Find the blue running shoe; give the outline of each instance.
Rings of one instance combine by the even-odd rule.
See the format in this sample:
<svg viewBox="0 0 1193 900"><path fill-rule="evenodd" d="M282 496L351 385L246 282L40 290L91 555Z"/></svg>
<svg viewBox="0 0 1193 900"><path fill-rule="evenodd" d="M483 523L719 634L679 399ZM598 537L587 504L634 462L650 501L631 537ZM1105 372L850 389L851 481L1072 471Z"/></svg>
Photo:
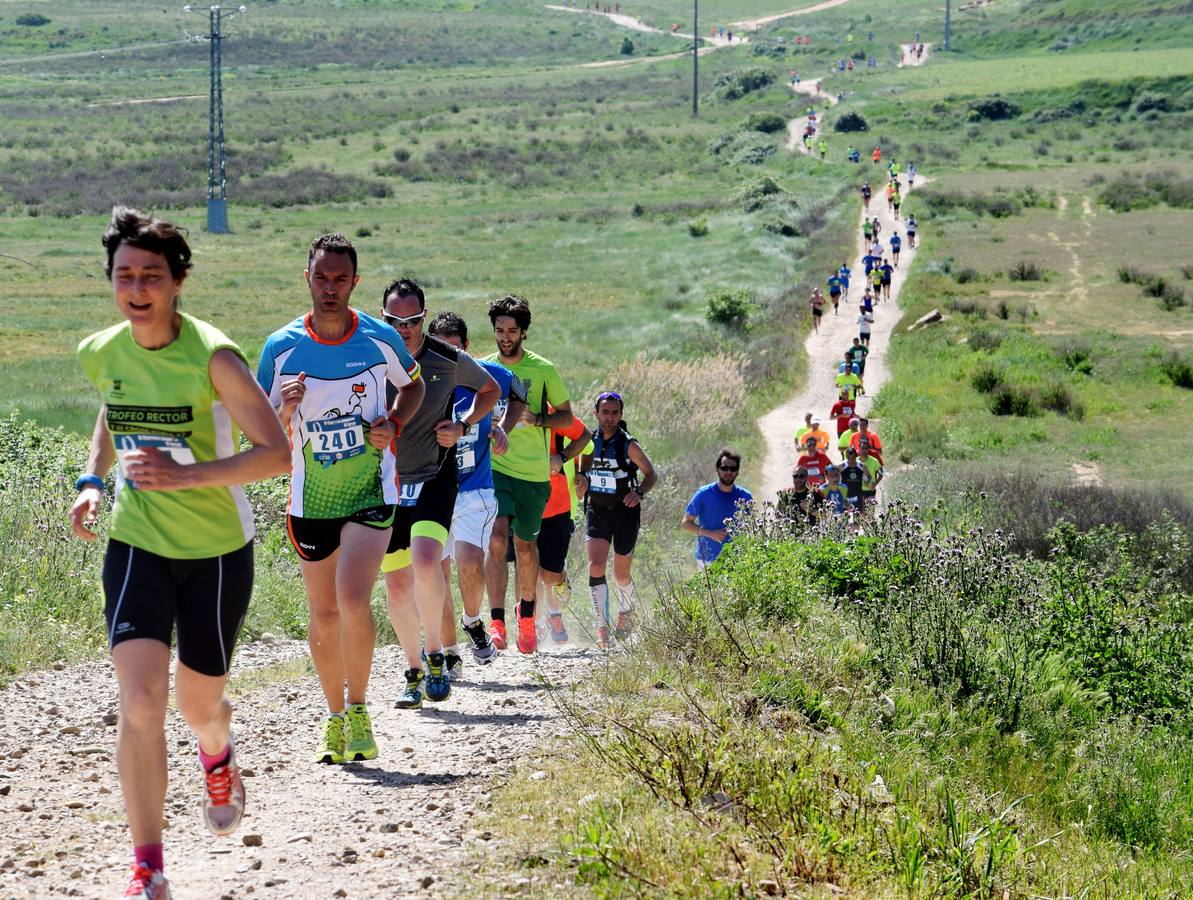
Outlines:
<svg viewBox="0 0 1193 900"><path fill-rule="evenodd" d="M445 655L440 652L429 654L427 658L427 673L425 679L425 693L428 700L435 702L445 701L449 698L451 691L450 675L448 675Z"/></svg>
<svg viewBox="0 0 1193 900"><path fill-rule="evenodd" d="M405 673L406 686L404 691L395 703L396 708L403 709L420 709L422 705L424 689L424 672L420 669L408 669Z"/></svg>

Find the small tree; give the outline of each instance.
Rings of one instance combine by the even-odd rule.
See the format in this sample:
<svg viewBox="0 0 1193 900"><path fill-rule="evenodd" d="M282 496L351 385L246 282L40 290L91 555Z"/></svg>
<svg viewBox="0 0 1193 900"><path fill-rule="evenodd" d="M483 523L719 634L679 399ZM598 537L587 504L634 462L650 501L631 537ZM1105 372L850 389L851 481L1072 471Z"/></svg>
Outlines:
<svg viewBox="0 0 1193 900"><path fill-rule="evenodd" d="M861 132L868 130L868 123L858 112L849 112L837 119L833 124L834 131L842 133Z"/></svg>
<svg viewBox="0 0 1193 900"><path fill-rule="evenodd" d="M706 318L711 322L737 329L746 329L753 304L749 295L745 290L721 288L710 290L707 295Z"/></svg>
<svg viewBox="0 0 1193 900"><path fill-rule="evenodd" d="M620 50L620 55L633 55L635 48L633 41L628 37L624 37L621 43Z"/></svg>

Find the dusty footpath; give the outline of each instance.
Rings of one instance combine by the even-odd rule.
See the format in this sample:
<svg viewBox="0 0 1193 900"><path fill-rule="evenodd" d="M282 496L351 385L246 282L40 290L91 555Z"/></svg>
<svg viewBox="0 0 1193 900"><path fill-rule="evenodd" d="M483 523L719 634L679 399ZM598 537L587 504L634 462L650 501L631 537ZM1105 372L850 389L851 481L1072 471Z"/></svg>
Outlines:
<svg viewBox="0 0 1193 900"><path fill-rule="evenodd" d="M381 755L369 763L325 767L310 761L325 710L316 679L306 671L307 648L301 641L246 644L234 662L236 746L249 802L241 829L229 838L215 838L204 830L197 815L201 784L193 740L175 710L166 719L171 781L166 806L166 872L176 899L260 896L272 898L363 897L452 894L465 890L472 850L502 838L477 822L494 786L526 761L527 754L566 730L544 685L575 682L599 659L593 649L549 646L532 658L507 650L488 668L471 665L448 701L413 712L391 706L402 683L403 664L395 646L379 650L369 700ZM24 675L0 693L0 898L120 897L131 855L115 768L116 683L112 666L106 661Z"/></svg>

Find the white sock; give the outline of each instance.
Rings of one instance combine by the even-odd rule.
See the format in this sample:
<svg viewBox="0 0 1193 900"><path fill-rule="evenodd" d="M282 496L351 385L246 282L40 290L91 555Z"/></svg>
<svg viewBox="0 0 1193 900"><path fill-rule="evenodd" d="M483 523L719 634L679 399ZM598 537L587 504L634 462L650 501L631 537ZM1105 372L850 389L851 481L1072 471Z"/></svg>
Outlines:
<svg viewBox="0 0 1193 900"><path fill-rule="evenodd" d="M602 577L598 579L590 577L590 597L593 609L597 620L598 626L603 627L609 623L609 589L606 579Z"/></svg>
<svg viewBox="0 0 1193 900"><path fill-rule="evenodd" d="M462 623L465 627L469 627L481 621L482 620L481 616L471 616L465 612L462 615Z"/></svg>
<svg viewBox="0 0 1193 900"><path fill-rule="evenodd" d="M628 584L623 586L619 583L615 582L615 587L618 600L618 608L619 612L628 612L632 610L633 602L637 599L636 586L632 578Z"/></svg>

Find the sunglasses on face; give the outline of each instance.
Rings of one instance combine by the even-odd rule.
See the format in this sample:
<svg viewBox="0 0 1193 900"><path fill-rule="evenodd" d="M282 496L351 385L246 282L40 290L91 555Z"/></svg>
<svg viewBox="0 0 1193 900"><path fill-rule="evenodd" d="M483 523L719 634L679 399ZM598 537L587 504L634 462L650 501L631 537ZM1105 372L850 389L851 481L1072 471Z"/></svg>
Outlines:
<svg viewBox="0 0 1193 900"><path fill-rule="evenodd" d="M729 466L719 465L717 469L721 471L732 472L736 472L739 470L737 466Z"/></svg>
<svg viewBox="0 0 1193 900"><path fill-rule="evenodd" d="M383 313L383 317L385 322L395 328L402 327L412 327L418 325L426 316L425 310L417 314L407 317L394 316L387 313Z"/></svg>

